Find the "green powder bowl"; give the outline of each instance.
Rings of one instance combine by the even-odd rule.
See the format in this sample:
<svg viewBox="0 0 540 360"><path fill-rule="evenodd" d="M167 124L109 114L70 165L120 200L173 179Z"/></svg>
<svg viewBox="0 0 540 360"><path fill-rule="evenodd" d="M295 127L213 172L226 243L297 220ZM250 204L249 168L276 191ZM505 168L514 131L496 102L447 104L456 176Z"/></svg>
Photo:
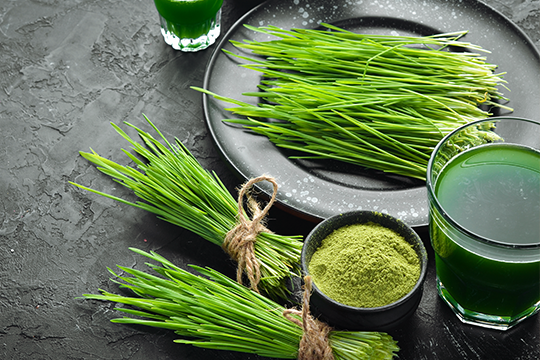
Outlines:
<svg viewBox="0 0 540 360"><path fill-rule="evenodd" d="M312 277L313 283L313 290L310 301L310 307L313 315L338 329L351 330L386 331L403 324L417 309L423 293L423 286L427 269L427 253L423 242L414 230L402 221L390 215L374 211L358 210L335 215L319 223L309 234L304 242L301 257L301 263L304 274ZM351 265L340 262L335 264L328 263L341 256L329 256L326 264L314 255L319 249L323 249L323 240L332 238L339 229L359 224L373 226L392 231L408 249L408 257L412 257L417 264L417 272L413 280L408 280L409 285L399 298L390 296L394 287L402 286L404 282L388 284L381 283L381 277L378 271L374 274L377 280L368 280L369 276L355 277ZM348 305L334 299L323 292L320 288L337 288L330 281L334 281L332 277L327 277L324 284L317 285L318 272L314 270L312 275L309 270L311 260L319 263L338 273L341 266L348 267L342 271L348 276L343 286L344 278L334 280L342 287L343 291L335 290L336 298L347 292L347 299L359 299L376 297L379 292L382 301L375 301L373 305L366 306ZM365 246L365 250L357 249L352 246L342 246L341 250L332 250L346 252L348 257L355 256L355 252L361 253L359 257L359 264L367 267L367 263L376 262L393 268L403 259L393 259L387 257L392 256L391 252L377 252L372 249L380 246L372 241L389 242L393 239L374 233ZM362 282L379 281L365 286L358 286L359 277ZM381 273L392 272L393 269L382 268ZM373 293L369 296L358 292L363 291ZM386 304L388 298L393 299Z"/></svg>

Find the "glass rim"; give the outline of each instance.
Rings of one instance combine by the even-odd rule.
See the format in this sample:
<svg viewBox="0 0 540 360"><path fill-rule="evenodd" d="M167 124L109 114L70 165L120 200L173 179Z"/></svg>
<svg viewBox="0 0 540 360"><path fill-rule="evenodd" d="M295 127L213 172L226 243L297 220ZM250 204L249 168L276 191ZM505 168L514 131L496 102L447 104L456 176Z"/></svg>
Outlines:
<svg viewBox="0 0 540 360"><path fill-rule="evenodd" d="M499 241L478 234L467 229L454 220L443 208L434 192L434 185L431 179L432 177L432 167L435 156L437 155L443 143L456 134L466 128L480 123L504 120L516 120L528 122L540 126L540 121L520 117L508 116L496 116L472 121L453 130L441 139L435 147L428 162L426 177L426 185L428 193L428 198L432 201L442 217L453 227L467 236L472 239L489 245L513 249L521 249L525 250L540 249L540 242L529 244L512 244Z"/></svg>

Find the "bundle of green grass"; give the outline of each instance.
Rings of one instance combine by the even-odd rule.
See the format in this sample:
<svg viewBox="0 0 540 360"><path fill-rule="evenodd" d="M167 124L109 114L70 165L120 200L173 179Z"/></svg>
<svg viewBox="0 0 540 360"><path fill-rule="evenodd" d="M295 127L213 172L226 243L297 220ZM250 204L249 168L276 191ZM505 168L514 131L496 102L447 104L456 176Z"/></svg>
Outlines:
<svg viewBox="0 0 540 360"><path fill-rule="evenodd" d="M108 301L124 304L116 309L129 315L121 318L113 319L112 322L124 324L136 324L172 330L181 337L174 342L205 348L248 353L274 358L293 359L298 358L304 331L300 325L302 317L294 313L287 315L288 309L254 291L247 288L212 269L193 266L194 273L179 268L163 257L153 252L149 253L132 248L136 253L148 257L156 263L146 263L156 274L151 274L137 269L119 266L119 269L127 276L119 276L109 269L121 286L133 292L133 296L119 295L103 290L98 294L85 294L84 298ZM327 335L327 345L330 349L332 358L336 360L379 360L392 359L399 349L395 340L388 334L381 332L331 330ZM310 356L308 347L307 359L314 360L323 358Z"/></svg>
<svg viewBox="0 0 540 360"><path fill-rule="evenodd" d="M193 232L213 244L223 247L228 234L237 226L239 215L238 202L231 194L215 173L203 168L199 162L177 138L174 142L169 142L152 122L144 117L158 135L157 139L148 132L129 123L125 124L135 129L141 142L137 142L118 126L112 123L118 133L132 145L133 153L127 150L122 150L135 165L123 165L93 152L80 152L81 156L98 166L99 170L132 191L140 199L134 202L76 183L70 183L80 188L155 214L160 218L173 224ZM286 299L290 294L288 287L291 279L300 275L300 255L303 243L301 235L293 236L276 234L266 229L257 233L253 242L249 241L253 247L254 261L260 276L252 286L272 298ZM239 276L250 270L242 259L238 259Z"/></svg>

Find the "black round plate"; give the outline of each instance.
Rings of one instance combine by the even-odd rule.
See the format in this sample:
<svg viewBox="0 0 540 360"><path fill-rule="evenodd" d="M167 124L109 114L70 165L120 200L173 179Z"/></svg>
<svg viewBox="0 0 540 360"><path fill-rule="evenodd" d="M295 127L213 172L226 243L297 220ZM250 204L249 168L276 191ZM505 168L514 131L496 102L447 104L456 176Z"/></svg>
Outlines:
<svg viewBox="0 0 540 360"><path fill-rule="evenodd" d="M266 35L247 30L243 25L261 26L274 25L284 29L297 28L317 28L321 22L330 23L353 31L371 34L412 35L420 36L465 30L470 31L462 40L481 46L492 52L486 55L487 61L498 65L501 72L508 72L504 77L511 91L502 91L512 100L508 105L514 108L513 116L537 119L540 112L540 54L527 36L514 24L500 13L480 2L459 0L402 0L398 1L302 0L273 0L259 5L240 19L222 38L209 62L204 79L204 88L220 95L253 103L258 100L252 97L244 97L242 93L256 91L260 80L260 73L240 67L241 60L223 53L222 48L238 53L244 51L231 46L230 40L242 41L246 39L261 41L269 39ZM428 210L427 195L424 182L364 169L356 166L328 161L299 161L288 159L289 153L276 147L266 138L227 124L221 120L235 117L225 109L231 105L203 95L204 111L208 127L220 151L240 177L246 179L264 174L275 177L279 185L277 202L295 215L318 221L339 213L352 210L374 210L395 216L413 227L424 226L428 224ZM259 189L268 195L272 191L270 184L258 183Z"/></svg>

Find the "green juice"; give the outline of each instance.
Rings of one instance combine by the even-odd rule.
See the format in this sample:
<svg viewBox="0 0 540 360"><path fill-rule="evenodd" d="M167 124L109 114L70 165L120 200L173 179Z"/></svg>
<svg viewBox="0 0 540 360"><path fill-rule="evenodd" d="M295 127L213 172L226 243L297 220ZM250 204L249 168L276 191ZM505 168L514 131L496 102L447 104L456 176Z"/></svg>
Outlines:
<svg viewBox="0 0 540 360"><path fill-rule="evenodd" d="M436 258L436 267L441 295L455 307L461 307L460 312L488 314L506 323L511 323L538 310L540 299L540 200L540 153L530 148L517 145L498 143L472 148L458 155L447 163L436 180L434 191L439 203L449 217L469 231L469 234L458 231L432 205L430 211L430 232Z"/></svg>
<svg viewBox="0 0 540 360"><path fill-rule="evenodd" d="M222 5L223 0L154 0L156 8L162 18L161 21L162 27L165 32L177 37L179 39L197 39L206 35L219 25L219 21L216 17Z"/></svg>

